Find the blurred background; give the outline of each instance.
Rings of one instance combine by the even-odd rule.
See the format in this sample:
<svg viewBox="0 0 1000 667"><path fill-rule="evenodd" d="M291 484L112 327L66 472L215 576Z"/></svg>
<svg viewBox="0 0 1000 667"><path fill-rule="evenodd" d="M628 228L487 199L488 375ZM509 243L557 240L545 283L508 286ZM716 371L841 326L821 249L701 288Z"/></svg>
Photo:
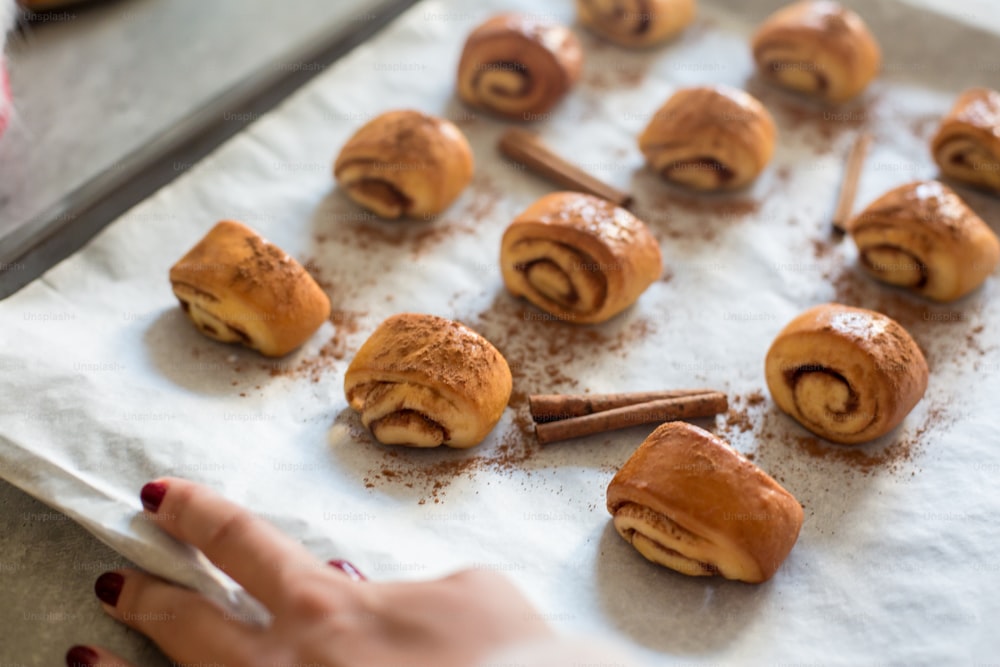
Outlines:
<svg viewBox="0 0 1000 667"><path fill-rule="evenodd" d="M416 0L211 0L21 0L22 11L7 48L7 65L14 102L13 116L0 146L0 298L5 297L82 244L93 233L180 173L395 17Z"/></svg>

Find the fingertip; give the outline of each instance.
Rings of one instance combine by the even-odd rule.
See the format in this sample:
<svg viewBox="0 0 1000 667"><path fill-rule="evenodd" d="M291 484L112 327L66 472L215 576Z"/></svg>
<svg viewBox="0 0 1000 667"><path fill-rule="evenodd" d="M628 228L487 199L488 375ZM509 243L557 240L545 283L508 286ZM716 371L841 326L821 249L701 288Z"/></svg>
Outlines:
<svg viewBox="0 0 1000 667"><path fill-rule="evenodd" d="M101 602L111 607L115 607L121 594L125 581L124 577L121 573L112 571L101 574L95 582L94 587L95 594Z"/></svg>
<svg viewBox="0 0 1000 667"><path fill-rule="evenodd" d="M67 667L133 667L130 663L107 651L89 646L83 645L75 645L68 650L65 657Z"/></svg>
<svg viewBox="0 0 1000 667"><path fill-rule="evenodd" d="M339 570L348 576L351 580L359 582L367 581L367 577L357 568L350 562L342 559L333 559L326 562L328 565Z"/></svg>
<svg viewBox="0 0 1000 667"><path fill-rule="evenodd" d="M100 659L98 652L90 647L82 645L75 645L68 650L65 657L67 667L95 667L98 663Z"/></svg>
<svg viewBox="0 0 1000 667"><path fill-rule="evenodd" d="M149 482L144 485L140 492L140 499L145 510L152 513L157 513L168 490L168 485L166 480L161 479Z"/></svg>

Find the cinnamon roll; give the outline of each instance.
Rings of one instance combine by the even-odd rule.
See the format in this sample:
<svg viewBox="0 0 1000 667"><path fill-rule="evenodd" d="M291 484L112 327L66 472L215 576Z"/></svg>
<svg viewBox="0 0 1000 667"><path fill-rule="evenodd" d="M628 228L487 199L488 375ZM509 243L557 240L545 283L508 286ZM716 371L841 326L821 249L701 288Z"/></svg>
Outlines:
<svg viewBox="0 0 1000 667"><path fill-rule="evenodd" d="M656 429L639 447L612 480L607 490L607 506L617 532L648 560L690 576L716 576L758 584L771 578L793 548L803 522L803 511L798 501L772 478L715 435L685 422L669 422Z"/></svg>
<svg viewBox="0 0 1000 667"><path fill-rule="evenodd" d="M815 434L837 443L858 444L880 437L898 426L924 395L928 379L928 366L918 346L903 327L888 317L877 312L835 304L826 304L809 309L797 317L780 332L768 351L765 364L767 383L777 406Z"/></svg>
<svg viewBox="0 0 1000 667"><path fill-rule="evenodd" d="M742 91L719 85L679 90L657 111L639 139L639 146L651 168L668 181L697 190L727 190L741 188L753 181L769 163L774 151L776 129L772 116L757 99Z"/></svg>
<svg viewBox="0 0 1000 667"><path fill-rule="evenodd" d="M559 319L577 323L598 323L608 320L633 304L647 287L657 280L662 270L660 247L644 223L627 211L603 199L575 192L560 192L543 196L516 218L503 235L500 262L506 287L515 296L522 297Z"/></svg>
<svg viewBox="0 0 1000 667"><path fill-rule="evenodd" d="M857 246L862 267L874 277L884 282L909 289L923 296L938 301L950 301L960 298L980 286L994 271L1000 261L1000 242L985 222L970 209L954 191L937 181L925 181L907 184L894 189L876 200L848 224L848 229Z"/></svg>
<svg viewBox="0 0 1000 667"><path fill-rule="evenodd" d="M782 87L836 103L846 101L860 94L876 76L881 66L881 52L876 40L862 19L854 12L828 0L805 0L787 6L777 11L761 24L752 39L753 56L763 77Z"/></svg>
<svg viewBox="0 0 1000 667"><path fill-rule="evenodd" d="M696 0L576 0L577 12L581 23L600 36L625 47L644 47L665 41L679 33L694 21L696 10Z"/></svg>
<svg viewBox="0 0 1000 667"><path fill-rule="evenodd" d="M350 197L363 207L384 218L425 217L435 215L448 208L470 182L473 174L473 159L470 146L461 131L450 121L411 110L385 112L362 126L341 149L334 166L334 176Z"/></svg>
<svg viewBox="0 0 1000 667"><path fill-rule="evenodd" d="M973 186L1000 193L1000 92L984 88L974 88L963 93L943 121L932 142L933 157L945 175Z"/></svg>
<svg viewBox="0 0 1000 667"><path fill-rule="evenodd" d="M232 221L222 221L217 224L186 254L170 269L169 276L173 291L184 311L200 332L213 339L227 343L238 343L272 357L283 356L303 344L330 315L330 303L326 294L298 262L242 224Z"/></svg>
<svg viewBox="0 0 1000 667"><path fill-rule="evenodd" d="M362 346L346 371L344 389L349 406L359 413L364 424L380 443L426 448L442 445L457 448L467 448L479 444L497 423L509 400L512 388L512 376L506 361L497 349L480 335L462 324L434 316L408 313L393 316L384 321Z"/></svg>
<svg viewBox="0 0 1000 667"><path fill-rule="evenodd" d="M463 101L471 106L484 109L512 120L532 120L547 113L562 99L580 77L583 53L577 37L564 26L526 15L508 13L492 17L473 31L465 43L458 69L458 94Z"/></svg>

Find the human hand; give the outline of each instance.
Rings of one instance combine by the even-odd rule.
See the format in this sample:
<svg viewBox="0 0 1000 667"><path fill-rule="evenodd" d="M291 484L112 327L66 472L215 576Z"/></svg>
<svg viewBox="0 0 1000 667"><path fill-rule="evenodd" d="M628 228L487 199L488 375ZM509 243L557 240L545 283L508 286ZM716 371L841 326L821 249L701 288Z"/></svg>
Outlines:
<svg viewBox="0 0 1000 667"><path fill-rule="evenodd" d="M143 486L141 497L146 511L168 534L201 550L206 556L268 608L274 618L265 629L239 622L200 594L134 569L102 573L94 587L106 613L152 639L177 664L220 664L235 667L272 667L283 665L394 667L469 667L505 645L547 637L551 632L528 601L503 577L485 572L466 571L435 581L412 583L369 583L350 565L336 560L326 565L270 524L205 487L182 479L166 478ZM67 664L71 666L129 667L127 662L102 649L76 645L67 654Z"/></svg>

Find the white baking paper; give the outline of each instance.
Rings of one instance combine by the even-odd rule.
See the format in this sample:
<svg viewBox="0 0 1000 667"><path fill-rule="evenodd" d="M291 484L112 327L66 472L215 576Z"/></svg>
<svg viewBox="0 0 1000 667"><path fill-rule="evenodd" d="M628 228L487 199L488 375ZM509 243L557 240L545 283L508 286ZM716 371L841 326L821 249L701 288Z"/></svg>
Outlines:
<svg viewBox="0 0 1000 667"><path fill-rule="evenodd" d="M623 52L579 30L588 57L582 82L551 116L531 124L555 149L635 196L635 209L661 241L667 270L630 311L603 326L580 328L549 320L505 294L497 265L500 236L511 218L550 187L497 156L494 145L505 124L465 109L453 96L454 71L465 34L499 9L517 9L572 22L569 2L432 0L423 3L185 175L110 226L82 251L0 305L0 475L80 522L142 567L203 589L243 613L260 613L253 602L141 517L137 491L159 475L181 475L209 484L275 522L324 558L349 558L374 579L425 578L468 567L503 572L521 586L551 623L562 631L618 637L658 664L971 664L996 658L1000 645L993 627L1000 611L998 412L1000 319L997 278L961 302L938 307L876 284L858 273L853 246L830 236L828 223L848 146L863 128L876 136L859 195L860 206L894 185L936 173L926 143L959 90L975 83L998 86L995 37L891 1L858 4L885 47L886 73L861 100L831 111L772 89L755 78L746 39L777 2L704 2L696 25L668 46L640 52ZM383 318L399 311L433 312L472 324L503 349L515 371L516 406L531 392L617 391L710 385L730 393L735 415L704 421L782 482L806 506L805 526L790 557L771 582L759 586L684 577L647 563L615 534L603 505L606 484L651 427L539 448L521 433L513 407L483 445L469 452L389 450L368 439L342 397L343 373L354 351ZM763 357L776 332L801 309L833 299L883 310L907 326L926 352L932 369L929 392L898 431L851 454L812 439L765 398ZM324 282L338 314L299 351L277 362L202 338L184 318L170 291L166 272L217 220L239 218L305 263ZM449 211L435 220L383 223L358 209L332 183L329 164L352 130L380 111L409 107L450 117L469 135L477 160L475 181ZM753 187L734 196L696 197L671 188L643 169L635 139L652 113L678 86L719 82L748 88L773 111L781 134L774 162ZM997 200L961 191L996 230L1000 215Z"/></svg>

